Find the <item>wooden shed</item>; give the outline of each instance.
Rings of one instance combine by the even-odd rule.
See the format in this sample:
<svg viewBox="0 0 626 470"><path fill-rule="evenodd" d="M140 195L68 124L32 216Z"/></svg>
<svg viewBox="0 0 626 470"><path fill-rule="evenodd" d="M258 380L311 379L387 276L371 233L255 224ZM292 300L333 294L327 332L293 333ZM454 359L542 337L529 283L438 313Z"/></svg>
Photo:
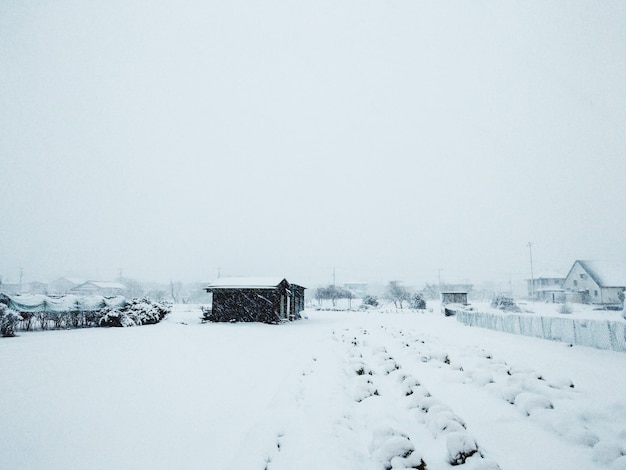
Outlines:
<svg viewBox="0 0 626 470"><path fill-rule="evenodd" d="M223 322L255 322L276 323L300 319L300 312L304 310L304 295L305 287L290 283L285 278L267 278L230 277L218 279L205 288L206 292L212 294L212 305L208 320Z"/></svg>

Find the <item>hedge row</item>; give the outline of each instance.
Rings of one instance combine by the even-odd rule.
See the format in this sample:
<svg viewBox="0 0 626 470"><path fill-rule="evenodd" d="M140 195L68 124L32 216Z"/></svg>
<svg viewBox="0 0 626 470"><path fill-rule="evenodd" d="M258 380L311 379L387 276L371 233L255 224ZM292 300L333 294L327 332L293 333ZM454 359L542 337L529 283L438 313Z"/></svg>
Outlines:
<svg viewBox="0 0 626 470"><path fill-rule="evenodd" d="M15 331L20 330L28 331L36 329L62 329L96 327L120 327L135 326L159 323L170 311L172 307L168 304L149 300L150 299L133 299L116 306L106 306L98 310L71 310L59 312L55 311L18 312L9 308L4 304L0 302L0 334L5 337L15 335Z"/></svg>

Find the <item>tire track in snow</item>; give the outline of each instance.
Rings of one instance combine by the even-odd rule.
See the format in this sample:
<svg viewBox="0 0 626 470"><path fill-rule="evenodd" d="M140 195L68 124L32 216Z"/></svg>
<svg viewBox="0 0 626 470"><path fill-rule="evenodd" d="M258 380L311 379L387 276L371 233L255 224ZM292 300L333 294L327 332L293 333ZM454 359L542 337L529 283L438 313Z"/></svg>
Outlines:
<svg viewBox="0 0 626 470"><path fill-rule="evenodd" d="M331 348L323 350L302 362L298 371L290 376L290 380L281 386L275 402L268 410L264 418L254 425L248 437L256 441L256 459L236 459L231 469L246 468L264 470L317 469L321 468L336 469L367 468L362 465L366 457L359 447L359 442L351 422L349 397L345 389L343 362L336 359L345 353L337 342Z"/></svg>

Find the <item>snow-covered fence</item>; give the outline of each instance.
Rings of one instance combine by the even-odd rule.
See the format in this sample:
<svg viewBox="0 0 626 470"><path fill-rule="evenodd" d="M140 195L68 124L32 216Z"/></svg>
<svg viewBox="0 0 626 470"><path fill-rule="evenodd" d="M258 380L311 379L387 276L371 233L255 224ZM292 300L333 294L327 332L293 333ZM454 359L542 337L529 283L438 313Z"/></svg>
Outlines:
<svg viewBox="0 0 626 470"><path fill-rule="evenodd" d="M455 312L457 320L467 325L487 328L510 333L536 337L578 345L610 350L626 352L626 323L623 322L565 318L501 313L490 313L460 310Z"/></svg>

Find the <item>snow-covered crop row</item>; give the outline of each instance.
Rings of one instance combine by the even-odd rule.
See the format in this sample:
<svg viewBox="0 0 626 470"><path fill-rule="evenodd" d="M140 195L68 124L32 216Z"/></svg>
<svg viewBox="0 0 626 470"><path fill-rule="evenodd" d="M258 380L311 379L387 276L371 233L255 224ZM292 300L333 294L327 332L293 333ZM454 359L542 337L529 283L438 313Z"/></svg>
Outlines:
<svg viewBox="0 0 626 470"><path fill-rule="evenodd" d="M417 375L421 361L417 363L401 352L396 355L385 345L394 344L385 328L381 327L385 340L381 341L378 337L380 333L373 335L366 329L350 330L340 336L340 340L349 346L348 374L351 375L350 387L354 401L358 403L357 411L363 427L368 428L371 434L369 448L372 461L377 463L381 469L434 468L448 464L473 469L499 469L498 463L486 457L462 417L458 416L445 402L432 394ZM421 340L413 339L411 343Z"/></svg>

